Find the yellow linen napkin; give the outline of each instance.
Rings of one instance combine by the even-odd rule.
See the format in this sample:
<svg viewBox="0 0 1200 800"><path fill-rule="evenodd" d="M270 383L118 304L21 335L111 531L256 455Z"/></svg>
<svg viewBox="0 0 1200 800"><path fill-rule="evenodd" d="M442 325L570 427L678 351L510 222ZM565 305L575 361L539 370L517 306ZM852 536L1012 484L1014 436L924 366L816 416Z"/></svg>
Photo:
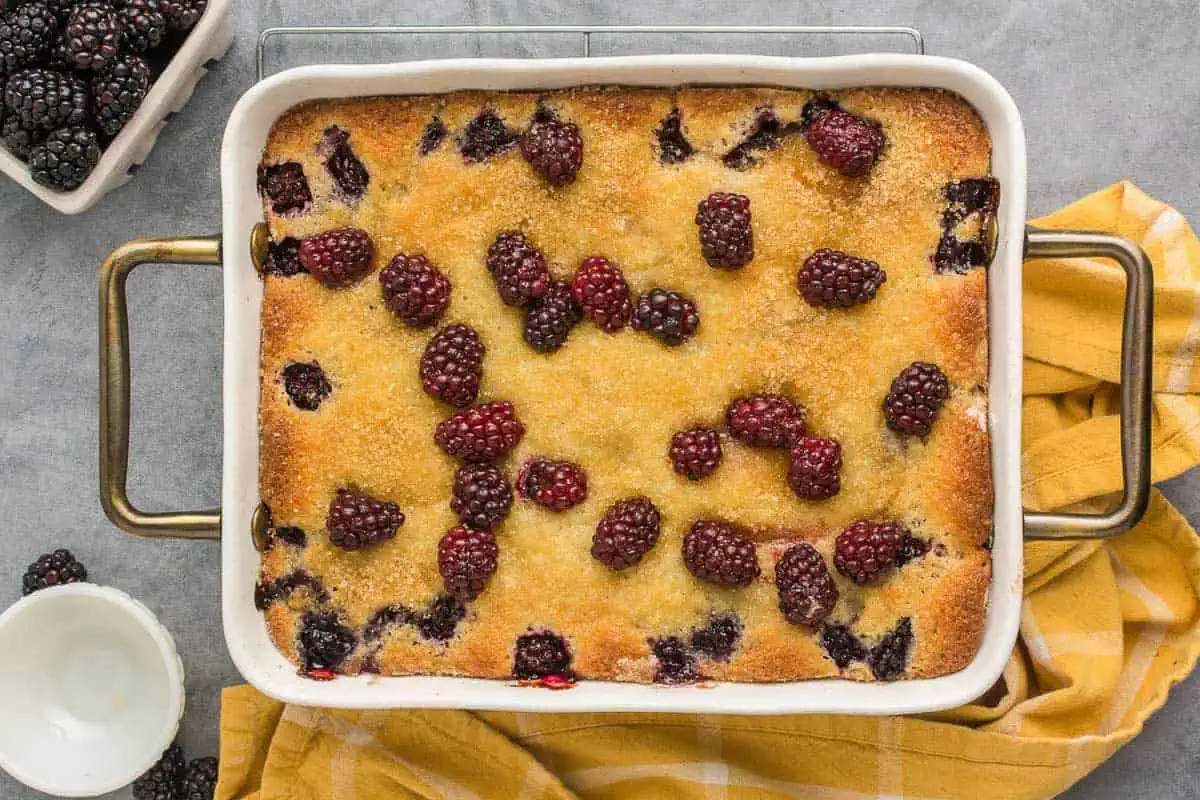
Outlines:
<svg viewBox="0 0 1200 800"><path fill-rule="evenodd" d="M862 796L1032 798L1053 796L1089 772L1139 732L1145 719L1165 702L1168 690L1194 668L1200 648L1200 541L1185 519L1155 490L1145 521L1123 537L1101 543L1028 543L1020 639L999 686L974 704L922 718L821 716L757 717L636 714L554 715L417 711L344 712L283 706L244 686L225 690L222 712L220 800L272 800L408 798L854 798ZM1123 290L1122 272L1109 261L1028 261L1025 270L1024 496L1028 508L1099 505L1121 487L1116 390ZM1156 285L1154 480L1168 478L1200 463L1200 243L1179 213L1122 182L1036 222L1044 227L1101 229L1129 236L1141 244L1154 262Z"/></svg>

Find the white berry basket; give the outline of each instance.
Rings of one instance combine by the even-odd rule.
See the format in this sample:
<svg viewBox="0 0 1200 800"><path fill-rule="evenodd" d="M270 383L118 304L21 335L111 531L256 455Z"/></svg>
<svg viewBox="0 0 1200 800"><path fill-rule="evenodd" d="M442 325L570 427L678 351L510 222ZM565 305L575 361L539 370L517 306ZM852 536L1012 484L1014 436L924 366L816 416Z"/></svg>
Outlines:
<svg viewBox="0 0 1200 800"><path fill-rule="evenodd" d="M99 163L85 182L73 191L59 191L40 185L33 180L26 164L0 146L0 171L53 208L64 214L80 214L95 205L105 194L129 181L133 175L133 169L148 157L169 115L182 109L190 98L197 83L206 73L205 64L223 56L232 43L233 31L230 12L233 0L209 0L206 11L152 87L135 115L103 153Z"/></svg>

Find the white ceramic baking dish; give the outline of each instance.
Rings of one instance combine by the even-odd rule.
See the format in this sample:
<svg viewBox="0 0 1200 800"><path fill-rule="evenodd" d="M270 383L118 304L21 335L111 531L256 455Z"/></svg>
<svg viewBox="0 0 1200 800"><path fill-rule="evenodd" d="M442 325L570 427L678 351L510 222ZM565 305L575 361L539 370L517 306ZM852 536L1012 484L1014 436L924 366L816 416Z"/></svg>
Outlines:
<svg viewBox="0 0 1200 800"><path fill-rule="evenodd" d="M144 162L153 148L170 115L179 111L187 104L197 83L207 72L205 65L223 56L233 41L231 10L233 0L209 0L205 12L150 90L136 114L106 149L93 172L79 188L67 192L57 191L36 183L29 174L29 167L0 145L0 171L47 204L64 214L79 214L89 209L109 192L132 179L136 166Z"/></svg>
<svg viewBox="0 0 1200 800"><path fill-rule="evenodd" d="M1143 512L1147 498L1150 284L1148 262L1131 242L1097 234L1025 231L1026 157L1021 117L1008 93L988 73L961 61L926 56L868 55L810 59L696 55L546 60L446 60L375 66L327 66L293 69L250 88L232 112L222 150L223 255L214 239L134 242L114 252L101 277L102 502L116 525L139 535L211 536L220 520L223 555L223 618L229 651L244 677L263 692L290 703L351 708L442 707L538 711L653 711L761 714L821 712L867 714L916 713L951 707L981 695L999 678L1015 642L1021 601L1023 536L1111 535L1129 528ZM945 677L889 683L819 680L778 684L719 683L700 687L668 687L584 681L570 691L547 691L506 681L447 677L354 677L320 683L300 677L273 645L252 599L260 559L250 529L257 506L259 319L262 285L248 245L263 214L254 176L268 133L277 118L297 103L315 98L446 92L459 89L540 90L588 84L620 84L637 86L756 85L826 89L879 85L941 88L958 93L977 109L993 137L992 171L1002 185L994 257L989 273L990 348L989 424L993 438L994 514L994 573L982 646L968 667ZM1021 294L1022 258L1049 255L1104 255L1118 259L1129 273L1124 394L1127 491L1119 510L1102 517L1024 514L1021 506L1020 451L1022 357ZM123 281L133 265L156 261L224 263L224 474L222 512L147 515L131 507L124 490L128 442L128 350Z"/></svg>

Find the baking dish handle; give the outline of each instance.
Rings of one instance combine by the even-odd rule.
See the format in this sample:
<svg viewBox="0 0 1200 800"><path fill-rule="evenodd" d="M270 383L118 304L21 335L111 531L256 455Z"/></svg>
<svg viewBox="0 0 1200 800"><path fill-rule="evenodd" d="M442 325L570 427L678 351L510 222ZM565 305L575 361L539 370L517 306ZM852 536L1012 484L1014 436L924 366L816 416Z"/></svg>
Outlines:
<svg viewBox="0 0 1200 800"><path fill-rule="evenodd" d="M129 273L140 264L161 263L219 265L221 260L220 237L204 238L154 239L130 242L116 249L101 268L99 279L100 331L100 499L106 515L119 528L134 535L156 538L214 539L219 537L220 511L145 513L131 505L126 491L130 426L130 350L125 286Z"/></svg>
<svg viewBox="0 0 1200 800"><path fill-rule="evenodd" d="M1153 314L1153 275L1150 260L1137 244L1126 238L1098 232L1028 229L1026 233L1024 259L1087 257L1111 258L1120 264L1127 276L1120 371L1120 426L1123 484L1123 498L1117 509L1105 514L1024 512L1025 538L1030 539L1088 539L1112 537L1130 529L1142 518L1148 505L1150 488Z"/></svg>

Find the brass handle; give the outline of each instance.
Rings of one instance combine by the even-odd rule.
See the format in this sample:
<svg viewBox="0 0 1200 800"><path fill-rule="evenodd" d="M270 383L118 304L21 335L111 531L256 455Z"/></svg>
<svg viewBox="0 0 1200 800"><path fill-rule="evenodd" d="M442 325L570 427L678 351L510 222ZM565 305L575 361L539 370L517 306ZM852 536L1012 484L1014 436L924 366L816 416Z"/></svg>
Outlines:
<svg viewBox="0 0 1200 800"><path fill-rule="evenodd" d="M1148 505L1150 488L1153 314L1153 275L1150 261L1139 246L1127 238L1096 232L1029 229L1026 233L1024 258L1106 257L1117 261L1125 271L1127 279L1123 324L1120 381L1120 431L1124 490L1120 505L1110 513L1097 515L1089 514L1024 512L1024 526L1026 539L1087 539L1112 537L1130 529L1142 518Z"/></svg>
<svg viewBox="0 0 1200 800"><path fill-rule="evenodd" d="M100 270L99 291L100 317L100 493L101 503L109 519L122 530L138 536L160 538L217 539L220 529L220 510L189 512L144 513L130 503L126 490L130 424L130 358L126 287L127 276L136 266L146 263L163 263L219 265L221 260L220 237L205 238L157 239L129 242L113 252Z"/></svg>

